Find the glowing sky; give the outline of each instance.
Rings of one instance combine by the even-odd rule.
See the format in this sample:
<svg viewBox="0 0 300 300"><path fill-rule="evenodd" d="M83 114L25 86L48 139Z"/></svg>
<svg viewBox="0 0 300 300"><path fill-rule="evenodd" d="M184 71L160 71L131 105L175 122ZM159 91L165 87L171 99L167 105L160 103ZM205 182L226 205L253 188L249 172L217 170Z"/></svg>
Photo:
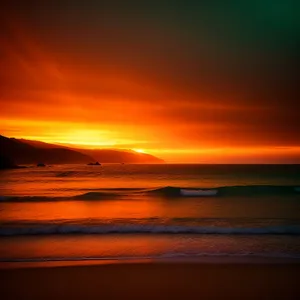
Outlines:
<svg viewBox="0 0 300 300"><path fill-rule="evenodd" d="M294 0L194 1L113 1L13 1L5 3L0 13L1 34L0 39L0 134L11 137L20 137L58 143L70 143L87 147L106 147L140 149L173 162L300 162L300 146L299 78L300 5Z"/></svg>

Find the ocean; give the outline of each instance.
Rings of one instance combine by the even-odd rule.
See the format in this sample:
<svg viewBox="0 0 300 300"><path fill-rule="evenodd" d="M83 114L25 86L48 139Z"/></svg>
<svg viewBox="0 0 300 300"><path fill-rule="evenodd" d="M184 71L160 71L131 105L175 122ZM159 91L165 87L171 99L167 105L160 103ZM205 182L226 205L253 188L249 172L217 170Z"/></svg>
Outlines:
<svg viewBox="0 0 300 300"><path fill-rule="evenodd" d="M140 165L129 164L105 164L101 166L71 165L59 165L0 171L0 264L63 262L73 263L92 261L122 261L146 259L170 259L174 260L197 259L237 258L250 259L254 258L269 259L279 258L300 259L300 165L221 165L175 164Z"/></svg>

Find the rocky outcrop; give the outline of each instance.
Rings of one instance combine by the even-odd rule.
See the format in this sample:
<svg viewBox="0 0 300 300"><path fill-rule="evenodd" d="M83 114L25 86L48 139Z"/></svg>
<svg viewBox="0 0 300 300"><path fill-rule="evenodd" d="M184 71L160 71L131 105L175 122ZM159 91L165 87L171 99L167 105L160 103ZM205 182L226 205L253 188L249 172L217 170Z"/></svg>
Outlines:
<svg viewBox="0 0 300 300"><path fill-rule="evenodd" d="M101 166L101 165L98 161L94 163L88 163L88 165L92 165Z"/></svg>
<svg viewBox="0 0 300 300"><path fill-rule="evenodd" d="M42 163L39 163L38 162L37 167L46 167L46 164Z"/></svg>

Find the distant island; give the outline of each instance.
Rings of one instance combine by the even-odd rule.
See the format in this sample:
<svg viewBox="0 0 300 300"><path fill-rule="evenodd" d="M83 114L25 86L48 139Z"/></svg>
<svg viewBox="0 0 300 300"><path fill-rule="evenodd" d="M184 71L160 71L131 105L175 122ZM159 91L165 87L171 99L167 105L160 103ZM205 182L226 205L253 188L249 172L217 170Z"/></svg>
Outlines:
<svg viewBox="0 0 300 300"><path fill-rule="evenodd" d="M0 135L0 153L1 159L0 164L0 168L5 169L4 168L16 167L21 164L35 164L42 163L47 165L50 164L67 164L78 163L87 164L99 162L102 163L164 163L164 161L152 155L144 153L139 153L132 150L106 149L94 149L96 150L74 148L36 141L21 139L10 138Z"/></svg>

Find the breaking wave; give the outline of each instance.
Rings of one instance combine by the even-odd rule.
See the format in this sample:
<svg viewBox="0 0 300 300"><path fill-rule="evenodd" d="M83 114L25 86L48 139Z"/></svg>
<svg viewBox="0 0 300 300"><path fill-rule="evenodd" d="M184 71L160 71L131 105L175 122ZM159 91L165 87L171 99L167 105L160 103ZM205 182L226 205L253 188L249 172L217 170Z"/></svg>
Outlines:
<svg viewBox="0 0 300 300"><path fill-rule="evenodd" d="M174 225L144 224L112 224L106 225L104 224L100 225L64 224L50 224L52 225L28 226L17 227L19 226L7 227L7 226L0 228L0 236L32 235L68 234L132 234L136 233L147 234L198 234L237 235L300 235L300 225L282 226L250 227L231 227L209 226L196 226Z"/></svg>
<svg viewBox="0 0 300 300"><path fill-rule="evenodd" d="M90 256L68 257L43 257L21 258L0 258L0 262L5 263L29 263L62 262L77 262L100 261L138 261L151 260L156 259L166 261L170 260L172 261L177 259L182 260L196 260L203 258L228 258L232 259L237 258L275 258L296 259L300 259L300 255L294 254L287 254L279 252L269 253L262 252L260 253L247 252L231 253L216 253L200 252L195 254L180 252L178 253L169 253L147 256ZM245 262L245 260L234 260L230 260L230 263L238 263ZM248 264L257 262L256 260L246 260ZM207 261L211 263L216 262L220 263L223 261L211 261ZM224 260L223 262L228 262L228 260ZM275 260L272 260L273 265ZM260 263L261 263L260 259L258 262ZM281 263L278 260L277 263Z"/></svg>
<svg viewBox="0 0 300 300"><path fill-rule="evenodd" d="M173 187L169 186L155 189L135 188L108 189L84 190L86 192L72 196L52 197L46 196L0 196L0 202L33 202L31 201L40 202L54 201L99 200L106 200L138 195L139 196L149 196L169 198L190 197L216 197L239 196L266 196L279 195L283 196L294 195L300 195L300 186L294 186L253 185L247 185L243 186L228 186L208 188L193 188Z"/></svg>

